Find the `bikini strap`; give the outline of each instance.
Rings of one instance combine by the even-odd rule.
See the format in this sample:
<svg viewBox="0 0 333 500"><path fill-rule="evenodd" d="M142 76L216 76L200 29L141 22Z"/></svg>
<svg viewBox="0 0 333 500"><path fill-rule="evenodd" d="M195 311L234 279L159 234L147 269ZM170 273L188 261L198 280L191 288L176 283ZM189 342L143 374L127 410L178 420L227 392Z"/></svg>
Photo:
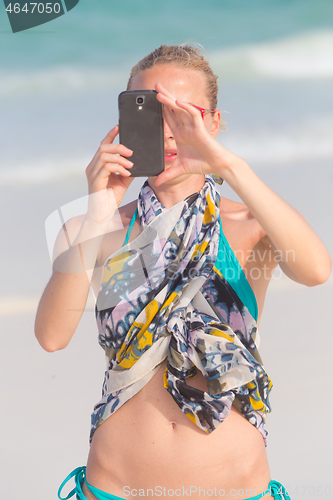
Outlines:
<svg viewBox="0 0 333 500"><path fill-rule="evenodd" d="M285 488L280 482L273 480L271 480L266 490L264 491L260 494L254 497L247 498L246 500L259 500L269 494L275 499L273 500L291 500L291 499Z"/></svg>
<svg viewBox="0 0 333 500"><path fill-rule="evenodd" d="M61 500L67 500L73 496L77 493L81 494L80 498L85 499L87 498L83 495L83 493L81 488L81 484L83 483L85 475L86 467L87 466L83 466L75 469L71 472L61 484L58 491L58 498ZM75 487L65 498L61 497L61 492L66 483L73 477L74 477L75 481Z"/></svg>
<svg viewBox="0 0 333 500"><path fill-rule="evenodd" d="M274 500L291 500L291 498L285 488L280 482L273 480L271 480L268 486L269 491Z"/></svg>
<svg viewBox="0 0 333 500"><path fill-rule="evenodd" d="M58 491L58 498L61 500L67 500L76 494L78 496L75 498L82 500L88 500L82 491L82 485L84 481L87 487L95 496L99 500L124 500L123 498L110 494L99 489L94 487L88 483L85 476L86 470L86 466L82 466L75 469L70 473L62 483ZM64 498L60 496L62 490L66 483L74 476L75 483L75 488Z"/></svg>
<svg viewBox="0 0 333 500"><path fill-rule="evenodd" d="M130 237L131 231L133 227L138 214L138 209L137 207L133 215L127 231L126 236L124 242L122 246L125 246L128 242Z"/></svg>

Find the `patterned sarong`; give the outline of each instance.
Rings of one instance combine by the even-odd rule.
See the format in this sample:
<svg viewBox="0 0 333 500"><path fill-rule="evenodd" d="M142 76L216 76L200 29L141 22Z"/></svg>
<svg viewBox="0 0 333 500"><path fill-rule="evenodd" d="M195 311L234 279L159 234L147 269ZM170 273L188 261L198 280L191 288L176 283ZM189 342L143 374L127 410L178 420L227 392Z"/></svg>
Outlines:
<svg viewBox="0 0 333 500"><path fill-rule="evenodd" d="M138 200L138 208L141 225L144 229L138 237L115 253L106 261L101 287L97 298L96 313L100 344L106 352L107 364L101 400L93 409L90 442L97 427L134 395L154 376L163 360L168 359L164 375L164 386L184 413L195 424L206 432L211 432L227 417L233 403L244 416L266 436L263 425L265 414L270 411L269 394L272 384L263 367L255 342L257 330L256 322L234 291L215 266L219 243L219 214L220 196L211 177L206 175L206 182L202 190L169 209L163 207L146 181L141 189ZM186 379L195 375L199 369L207 380L207 392L186 385Z"/></svg>

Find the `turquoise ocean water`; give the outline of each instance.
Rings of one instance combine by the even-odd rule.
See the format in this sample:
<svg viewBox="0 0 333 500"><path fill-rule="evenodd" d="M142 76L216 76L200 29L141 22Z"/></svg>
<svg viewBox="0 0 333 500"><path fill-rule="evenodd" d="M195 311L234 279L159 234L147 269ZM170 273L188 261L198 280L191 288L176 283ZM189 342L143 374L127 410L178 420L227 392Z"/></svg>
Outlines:
<svg viewBox="0 0 333 500"><path fill-rule="evenodd" d="M325 161L333 158L332 134L333 130L333 2L329 0L212 0L205 2L194 0L161 2L129 0L118 1L106 0L81 0L73 10L52 22L13 35L3 7L0 11L0 98L1 114L0 185L19 183L38 183L80 174L94 153L100 141L117 121L117 94L125 88L130 68L143 56L161 44L176 44L189 41L203 46L220 81L220 108L226 112L229 131L220 138L226 145L255 164L267 167L272 163L296 162L318 158Z"/></svg>

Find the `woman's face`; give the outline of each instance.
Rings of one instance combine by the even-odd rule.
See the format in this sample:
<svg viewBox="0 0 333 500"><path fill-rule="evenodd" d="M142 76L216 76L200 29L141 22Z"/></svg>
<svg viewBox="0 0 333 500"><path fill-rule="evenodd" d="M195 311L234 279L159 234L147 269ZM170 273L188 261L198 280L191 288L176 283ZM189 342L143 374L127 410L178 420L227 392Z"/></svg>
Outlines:
<svg viewBox="0 0 333 500"><path fill-rule="evenodd" d="M162 64L155 66L136 75L132 81L131 90L155 90L155 84L160 83L176 98L185 102L196 105L202 108L210 109L210 103L206 93L207 83L205 75L201 72L196 70L177 67L176 65L170 64ZM165 148L165 162L166 168L170 167L176 159L176 144L173 137L172 132L166 122L164 122ZM215 138L219 131L220 112L213 113L215 114L207 113L204 116L204 124L209 133Z"/></svg>

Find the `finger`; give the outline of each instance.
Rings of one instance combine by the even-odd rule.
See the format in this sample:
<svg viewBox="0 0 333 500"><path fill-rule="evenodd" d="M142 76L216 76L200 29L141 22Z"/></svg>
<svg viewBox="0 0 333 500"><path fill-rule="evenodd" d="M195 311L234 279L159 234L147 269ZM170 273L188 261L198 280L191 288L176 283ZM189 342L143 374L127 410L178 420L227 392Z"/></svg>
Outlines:
<svg viewBox="0 0 333 500"><path fill-rule="evenodd" d="M182 109L188 111L193 111L191 110L197 111L191 104L178 100L160 84L156 84L156 89L158 89L161 91L156 95L161 97L160 98L159 100L171 108L171 109L178 110ZM182 104L179 107L178 103Z"/></svg>
<svg viewBox="0 0 333 500"><path fill-rule="evenodd" d="M171 109L166 106L164 106L163 109L163 115L166 122L170 128L173 133L175 129L177 127L178 123L177 119L174 113Z"/></svg>
<svg viewBox="0 0 333 500"><path fill-rule="evenodd" d="M201 117L200 112L190 104L186 103L182 101L176 100L163 94L157 94L157 99L164 104L164 110L168 109L174 114L174 119L183 124L187 124L194 120ZM164 114L170 118L172 116L168 112Z"/></svg>
<svg viewBox="0 0 333 500"><path fill-rule="evenodd" d="M121 144L118 144L119 148L118 152L120 155L128 157L133 155L133 150L132 150Z"/></svg>
<svg viewBox="0 0 333 500"><path fill-rule="evenodd" d="M101 144L94 157L86 169L86 174L88 179L93 175L103 166L105 162L112 162L117 163L120 161L123 164L123 160L128 161L124 156L128 157L132 155L133 151L129 149L122 145L116 144L108 144L104 143L106 144ZM132 165L132 161L126 164L128 166ZM112 159L109 155L113 155Z"/></svg>
<svg viewBox="0 0 333 500"><path fill-rule="evenodd" d="M180 176L184 174L186 174L186 172L183 166L181 165L175 165L171 167L164 171L156 177L155 182L155 183L157 187L164 183Z"/></svg>
<svg viewBox="0 0 333 500"><path fill-rule="evenodd" d="M93 184L99 184L100 182L104 183L106 179L108 179L111 175L115 175L118 174L122 177L127 178L131 175L129 170L128 170L120 164L118 165L114 163L106 163L99 171L94 174L96 175L91 176L90 183Z"/></svg>
<svg viewBox="0 0 333 500"><path fill-rule="evenodd" d="M177 108L180 108L184 110L194 119L200 119L200 124L202 119L200 111L192 105L183 101L177 99L176 102Z"/></svg>
<svg viewBox="0 0 333 500"><path fill-rule="evenodd" d="M122 156L117 154L102 153L100 156L100 161L97 163L101 166L104 164L108 163L112 164L112 163L116 164L120 164L125 167L127 168L131 168L133 166L133 162Z"/></svg>
<svg viewBox="0 0 333 500"><path fill-rule="evenodd" d="M172 109L177 108L176 101L174 98L169 97L162 93L158 93L156 96L156 97L158 101Z"/></svg>
<svg viewBox="0 0 333 500"><path fill-rule="evenodd" d="M162 103L167 106L173 109L177 107L176 102L176 98L169 92L160 84L155 84L155 89L157 92L156 98Z"/></svg>
<svg viewBox="0 0 333 500"><path fill-rule="evenodd" d="M172 131L179 123L183 123L186 113L183 109L178 107L175 99L162 94L157 94L157 98L163 105L163 110L164 118Z"/></svg>
<svg viewBox="0 0 333 500"><path fill-rule="evenodd" d="M93 164L90 169L86 169L86 173L87 177L89 183L93 182L97 175L103 168L107 164L109 172L113 171L117 171L119 165L126 169L130 169L134 164L122 156L102 153L98 159L95 164ZM114 164L114 168L110 167Z"/></svg>
<svg viewBox="0 0 333 500"><path fill-rule="evenodd" d="M118 135L119 131L119 126L117 125L112 129L110 130L106 136L101 142L101 144L104 144L113 143L114 140L117 135Z"/></svg>
<svg viewBox="0 0 333 500"><path fill-rule="evenodd" d="M105 153L108 153L117 155L126 156L127 157L132 156L133 152L132 150L121 144L101 144L97 153L101 154L100 155L100 156Z"/></svg>
<svg viewBox="0 0 333 500"><path fill-rule="evenodd" d="M114 154L110 154L103 152L105 153L101 153L97 160L90 168L86 170L86 175L87 173L88 180L96 177L97 173L103 168L105 164L113 164L117 165L120 164L126 168L131 168L133 165L133 163L121 156Z"/></svg>
<svg viewBox="0 0 333 500"><path fill-rule="evenodd" d="M175 96L168 91L161 83L157 83L155 86L155 90L159 93L166 96L167 97L173 100L174 103L176 100Z"/></svg>

